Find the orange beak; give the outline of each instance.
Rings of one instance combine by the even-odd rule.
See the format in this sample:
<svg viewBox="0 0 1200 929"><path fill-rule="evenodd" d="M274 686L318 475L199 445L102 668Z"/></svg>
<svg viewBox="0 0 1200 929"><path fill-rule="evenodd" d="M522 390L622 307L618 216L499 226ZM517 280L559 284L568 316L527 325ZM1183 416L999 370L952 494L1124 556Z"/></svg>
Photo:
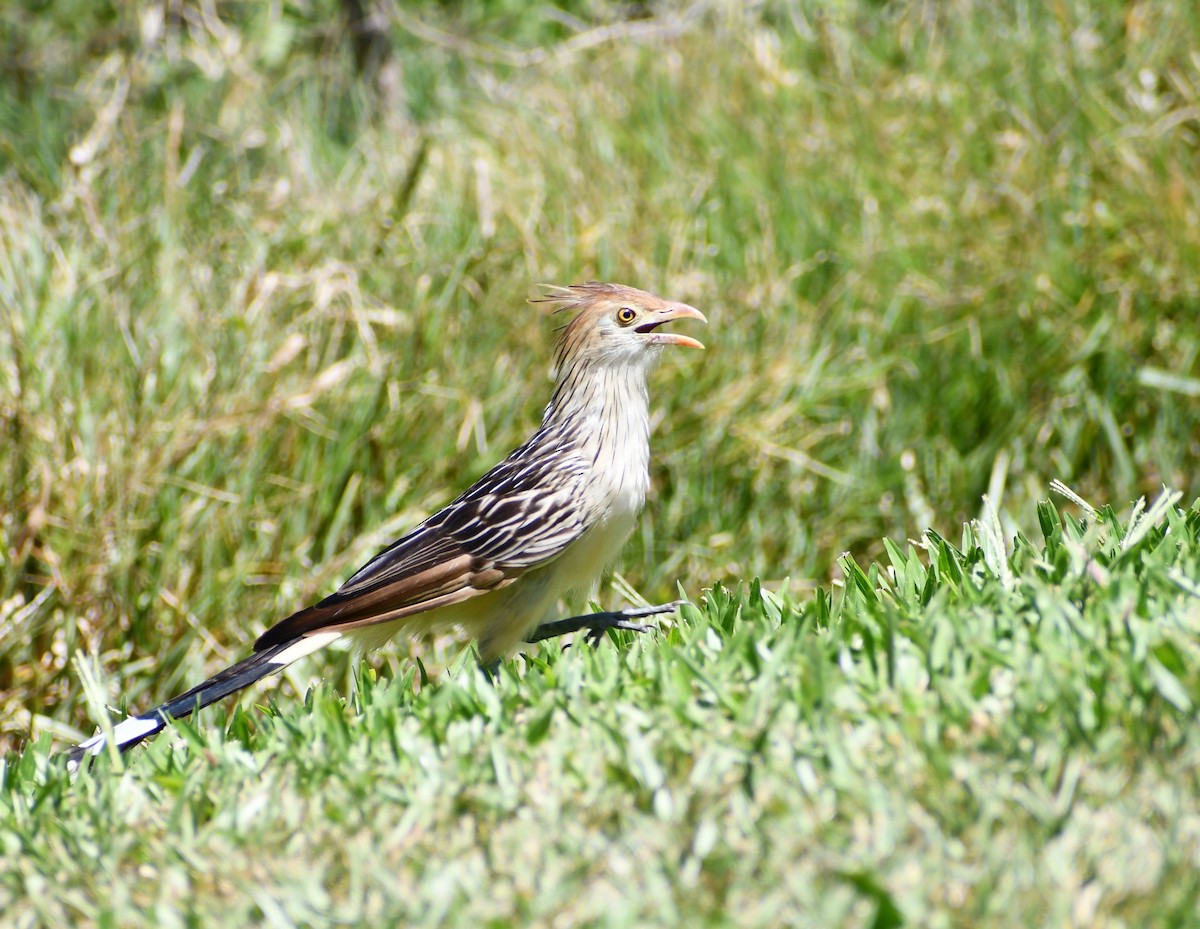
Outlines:
<svg viewBox="0 0 1200 929"><path fill-rule="evenodd" d="M696 339L675 333L655 331L657 327L669 322L680 319L695 319L707 324L705 316L698 310L686 304L678 303L668 303L661 309L654 312L648 321L636 327L636 331L645 335L648 344L667 345L704 349L704 345Z"/></svg>

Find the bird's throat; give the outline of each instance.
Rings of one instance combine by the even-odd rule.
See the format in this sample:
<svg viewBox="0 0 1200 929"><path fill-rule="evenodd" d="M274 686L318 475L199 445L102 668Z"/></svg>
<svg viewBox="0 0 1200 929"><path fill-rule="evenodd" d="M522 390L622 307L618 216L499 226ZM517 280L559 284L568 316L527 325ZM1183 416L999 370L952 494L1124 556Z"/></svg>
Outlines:
<svg viewBox="0 0 1200 929"><path fill-rule="evenodd" d="M639 436L641 441L648 441L649 425L649 407L646 365L582 365L563 371L543 417L543 427L569 422L585 436L592 433L613 433L609 438Z"/></svg>

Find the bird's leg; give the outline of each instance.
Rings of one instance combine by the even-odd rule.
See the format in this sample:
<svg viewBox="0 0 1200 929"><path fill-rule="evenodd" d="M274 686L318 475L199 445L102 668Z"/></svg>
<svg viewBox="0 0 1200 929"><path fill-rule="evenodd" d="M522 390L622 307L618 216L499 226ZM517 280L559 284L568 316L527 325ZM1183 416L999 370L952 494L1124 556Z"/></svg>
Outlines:
<svg viewBox="0 0 1200 929"><path fill-rule="evenodd" d="M525 640L529 644L587 629L587 641L594 646L598 645L604 633L610 629L619 629L641 633L651 631L654 627L632 621L647 616L674 612L686 600L677 600L665 604L642 607L633 607L618 611L605 611L575 616L541 624L534 629ZM480 661L478 666L488 683L494 685L500 669L500 658L487 663Z"/></svg>
<svg viewBox="0 0 1200 929"><path fill-rule="evenodd" d="M665 604L625 609L618 611L606 611L576 616L545 623L538 626L526 637L526 641L531 643L587 629L587 641L596 646L605 632L610 629L620 629L645 633L655 627L634 622L633 620L652 615L674 612L685 601L678 600Z"/></svg>

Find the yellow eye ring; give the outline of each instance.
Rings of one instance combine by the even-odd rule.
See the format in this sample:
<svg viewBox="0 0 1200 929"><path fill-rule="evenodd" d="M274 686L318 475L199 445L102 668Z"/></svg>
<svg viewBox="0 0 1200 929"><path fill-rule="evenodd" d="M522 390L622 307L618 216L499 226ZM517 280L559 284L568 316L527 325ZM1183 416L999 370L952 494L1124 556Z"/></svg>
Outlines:
<svg viewBox="0 0 1200 929"><path fill-rule="evenodd" d="M616 318L619 324L626 326L632 324L637 317L636 311L632 308L628 306L623 306L616 312Z"/></svg>

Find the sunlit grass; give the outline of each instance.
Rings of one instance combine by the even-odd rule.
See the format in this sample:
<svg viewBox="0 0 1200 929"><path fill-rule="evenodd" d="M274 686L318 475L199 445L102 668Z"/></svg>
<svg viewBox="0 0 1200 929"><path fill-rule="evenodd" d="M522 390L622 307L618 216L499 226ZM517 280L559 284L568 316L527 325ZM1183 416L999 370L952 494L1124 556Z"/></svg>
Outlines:
<svg viewBox="0 0 1200 929"><path fill-rule="evenodd" d="M112 764L107 757L72 782L39 745L3 768L7 854L0 892L7 912L55 923L160 923L151 911L196 921L330 923L384 920L424 924L561 920L588 925L707 922L770 925L815 923L1025 925L1188 922L1198 900L1195 858L1200 849L1194 709L1200 689L1200 510L1180 511L1166 498L1144 515L1120 518L1107 507L1079 521L1044 504L1039 541L999 542L984 522L966 528L960 548L930 531L915 546L889 546L888 564L843 562L848 585L798 600L754 585L712 591L659 634L634 641L623 634L595 649L539 650L489 685L467 656L436 684L414 690L415 668L393 680L359 677L348 699L329 683L309 692L303 706L212 712Z"/></svg>
<svg viewBox="0 0 1200 929"><path fill-rule="evenodd" d="M29 920L102 921L101 881L76 873L58 896L35 890L73 854L127 880L111 912L185 920L202 891L235 921L259 921L289 887L309 914L532 921L570 912L579 923L820 921L971 921L1144 920L1187 911L1191 737L1196 702L1194 550L1181 543L1178 562L1104 586L1085 555L1115 543L1116 523L1044 552L1017 544L1011 569L1026 606L1001 579L994 538L1036 537L1051 478L1119 511L1168 485L1194 500L1200 445L1198 22L1186 4L866 4L667 4L636 20L603 2L568 2L562 14L505 0L397 5L387 13L392 56L374 76L356 75L337 5L189 7L70 5L6 16L0 43L0 485L0 737L10 769L4 889ZM93 730L74 656L95 670L110 703L146 708L242 655L260 630L329 590L382 545L456 493L529 432L546 397L552 322L527 303L541 282L617 279L698 305L710 318L705 357L669 358L655 377L654 498L617 570L651 600L726 586L668 636L584 656L538 653L495 693L481 688L453 642L418 646L433 683L410 695L403 647L373 661L386 679L353 697L346 655L311 660L245 702L227 742L212 711L197 720L193 755L162 739L132 757L129 772L65 785L35 772L49 745ZM986 492L996 509L982 595L913 568L905 539L960 538ZM1055 850L1086 856L1127 825L1159 864L1114 877L1108 855L1044 876ZM931 595L871 598L887 571L859 577L852 563L888 565ZM1157 627L1140 584L1177 590L1178 634ZM234 817L246 795L265 797L252 828ZM1072 594L1059 558L1098 586ZM1173 807L1178 842L1154 844ZM485 901L468 893L487 877L499 889ZM731 709L758 686L755 713ZM1128 612L1151 630L1119 632ZM278 696L269 722L252 704ZM672 799L655 794L651 761ZM138 809L132 832L109 830ZM318 675L331 681L300 705Z"/></svg>

